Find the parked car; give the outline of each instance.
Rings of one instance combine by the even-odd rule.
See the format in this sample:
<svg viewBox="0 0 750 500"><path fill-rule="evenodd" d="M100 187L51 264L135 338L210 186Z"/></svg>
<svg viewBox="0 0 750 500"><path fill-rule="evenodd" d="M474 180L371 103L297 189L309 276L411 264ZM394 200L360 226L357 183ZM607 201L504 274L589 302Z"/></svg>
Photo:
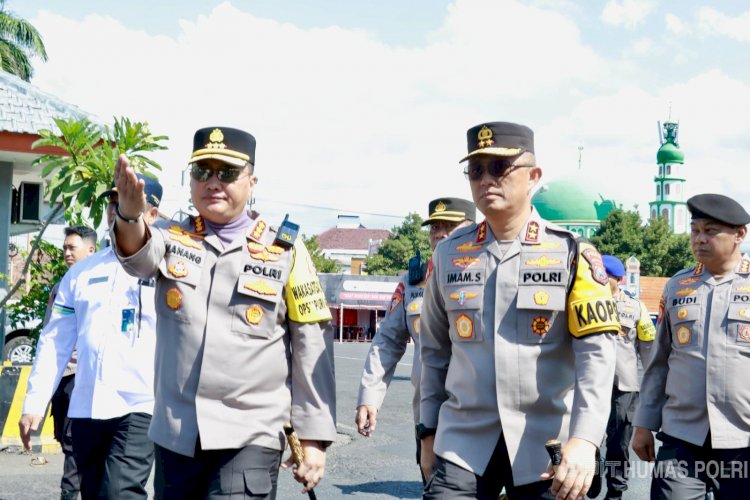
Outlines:
<svg viewBox="0 0 750 500"><path fill-rule="evenodd" d="M38 322L21 326L17 328L13 328L6 314L5 327L5 342L3 352L3 361L10 361L14 363L21 363L30 364L33 360L33 342L29 336L33 328L37 326Z"/></svg>

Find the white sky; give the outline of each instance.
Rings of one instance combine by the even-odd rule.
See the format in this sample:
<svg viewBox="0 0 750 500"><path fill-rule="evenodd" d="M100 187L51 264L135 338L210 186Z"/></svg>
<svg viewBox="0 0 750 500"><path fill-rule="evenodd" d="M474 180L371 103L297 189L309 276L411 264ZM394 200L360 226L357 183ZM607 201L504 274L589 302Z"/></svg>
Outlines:
<svg viewBox="0 0 750 500"><path fill-rule="evenodd" d="M671 102L672 118L680 121L680 144L686 156L687 195L716 191L736 198L750 209L750 190L747 172L750 131L750 70L746 57L750 40L750 6L736 0L723 1L719 10L712 1L611 0L607 1L427 0L401 1L257 0L156 2L8 0L6 7L34 24L44 37L50 61L37 64L33 84L102 118L122 116L149 121L152 132L170 136L169 151L155 157L164 165L165 211L168 215L187 204L187 190L180 187L180 176L190 154L194 130L206 126L234 126L251 132L257 137L257 208L275 224L287 213L310 235L335 225L337 211L311 207L341 208L345 213L360 213L367 228L394 227L408 211L426 215L428 201L439 196L471 196L458 161L465 152L465 129L484 121L517 121L535 129L537 157L548 181L577 171L578 147L583 146L583 173L602 194L631 209L637 203L643 217L654 195L655 157L659 145L656 122L667 118ZM377 217L363 214L389 214L396 217Z"/></svg>

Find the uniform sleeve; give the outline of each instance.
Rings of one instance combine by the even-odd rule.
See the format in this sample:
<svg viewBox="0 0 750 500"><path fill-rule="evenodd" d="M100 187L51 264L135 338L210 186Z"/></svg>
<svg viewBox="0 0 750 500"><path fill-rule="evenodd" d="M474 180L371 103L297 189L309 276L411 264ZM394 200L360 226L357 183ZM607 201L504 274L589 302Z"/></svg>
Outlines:
<svg viewBox="0 0 750 500"><path fill-rule="evenodd" d="M665 301L665 296L663 296L660 305L660 319L658 323L655 340L652 342L651 351L648 361L643 364L645 369L642 380L639 401L634 420L633 425L650 429L657 432L661 428L662 411L665 401L665 391L668 372L668 362L672 347L671 342L671 328L669 316L663 312Z"/></svg>
<svg viewBox="0 0 750 500"><path fill-rule="evenodd" d="M78 337L74 295L75 282L70 271L61 280L51 311L49 320L40 334L37 344L35 358L28 382L28 387L23 409L23 414L44 415L48 404L61 379L66 366L75 347Z"/></svg>
<svg viewBox="0 0 750 500"><path fill-rule="evenodd" d="M449 335L449 325L444 300L440 292L438 276L439 276L438 261L434 253L424 294L420 328L420 354L422 366L420 389L420 420L427 428L437 428L439 411L442 404L448 397L445 387L445 383L451 356L451 343Z"/></svg>
<svg viewBox="0 0 750 500"><path fill-rule="evenodd" d="M406 314L404 300L404 287L403 277L391 299L391 305L374 338L366 359L360 383L358 401L357 405L370 405L380 408L398 363L403 356L410 336L406 321Z"/></svg>
<svg viewBox="0 0 750 500"><path fill-rule="evenodd" d="M112 247L115 254L125 270L129 275L144 279L149 279L155 276L158 272L158 267L164 258L166 251L165 241L162 233L159 229L150 227L146 224L146 232L147 242L139 251L132 255L125 257L120 253L113 224L110 228L110 235L112 242Z"/></svg>
<svg viewBox="0 0 750 500"><path fill-rule="evenodd" d="M301 439L334 442L336 438L336 394L334 364L333 330L329 322L303 324L290 320L289 325L292 349L292 401L291 422Z"/></svg>
<svg viewBox="0 0 750 500"><path fill-rule="evenodd" d="M600 255L594 247L586 242L579 242L576 274L568 299L568 321L575 359L575 388L570 427L570 436L584 439L598 446L602 441L610 412L612 387L615 369L615 334L620 330L616 310L616 304L612 297Z"/></svg>
<svg viewBox="0 0 750 500"><path fill-rule="evenodd" d="M640 357L642 365L646 366L650 356L651 347L655 338L656 333L656 329L652 321L648 310L643 302L639 302L640 308L640 316L636 326L637 330L637 339L638 353Z"/></svg>

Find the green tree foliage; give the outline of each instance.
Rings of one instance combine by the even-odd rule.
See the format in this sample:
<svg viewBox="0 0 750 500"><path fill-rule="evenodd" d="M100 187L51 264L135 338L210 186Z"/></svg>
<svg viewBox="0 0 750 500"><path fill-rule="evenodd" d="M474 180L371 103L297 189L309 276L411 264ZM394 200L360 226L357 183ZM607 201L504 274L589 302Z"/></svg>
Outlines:
<svg viewBox="0 0 750 500"><path fill-rule="evenodd" d="M47 53L42 39L35 27L23 19L17 17L6 9L4 0L0 0L0 67L4 71L15 75L29 82L33 74L33 68L29 59L35 56L40 57L43 61L47 61Z"/></svg>
<svg viewBox="0 0 750 500"><path fill-rule="evenodd" d="M423 220L417 213L410 213L401 225L392 229L392 236L385 240L376 253L367 257L365 262L368 275L397 275L406 270L409 259L415 256L418 250L421 254L423 261L427 261L431 255L429 240L429 233L421 225Z"/></svg>
<svg viewBox="0 0 750 500"><path fill-rule="evenodd" d="M167 140L167 136L153 136L145 122L133 122L127 118L115 119L113 127L108 126L102 129L85 118L78 120L70 119L54 119L61 134L45 129L38 131L41 138L33 144L33 148L44 147L57 147L66 154L46 154L36 159L33 165L42 166L41 176L50 179L47 188L51 204L59 201L65 206L65 219L74 224L84 224L84 211L96 228L102 220L107 203L107 199L99 199L99 195L110 188L113 180L114 166L120 154L126 153L136 171L152 176L151 169L161 170L159 164L142 154L167 149L161 142Z"/></svg>
<svg viewBox="0 0 750 500"><path fill-rule="evenodd" d="M28 293L24 294L19 301L7 307L8 317L14 329L26 325L37 323L32 330L30 337L36 339L43 325L40 320L44 318L51 289L64 275L68 268L64 262L63 250L45 241L40 241L39 247L31 261L28 271L30 275L32 285Z"/></svg>
<svg viewBox="0 0 750 500"><path fill-rule="evenodd" d="M638 212L615 209L605 219L591 240L601 253L615 255L624 262L631 256L635 256L640 262L642 276L671 276L681 269L688 267L695 262L690 250L688 235L678 235L672 234L666 219L659 218L651 220L644 226Z"/></svg>
<svg viewBox="0 0 750 500"><path fill-rule="evenodd" d="M317 236L314 235L310 237L303 236L303 241L307 249L311 256L312 260L317 272L324 273L337 273L340 269L338 262L332 259L325 257L317 241Z"/></svg>

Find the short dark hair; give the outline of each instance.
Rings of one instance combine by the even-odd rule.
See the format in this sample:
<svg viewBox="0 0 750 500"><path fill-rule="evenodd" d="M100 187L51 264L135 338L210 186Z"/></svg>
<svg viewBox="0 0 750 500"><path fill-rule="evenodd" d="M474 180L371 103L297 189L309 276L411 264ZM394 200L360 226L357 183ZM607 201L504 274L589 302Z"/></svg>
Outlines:
<svg viewBox="0 0 750 500"><path fill-rule="evenodd" d="M80 225L78 226L70 226L65 228L64 231L65 237L72 235L78 235L83 241L88 243L96 248L97 233L92 229L86 226Z"/></svg>

